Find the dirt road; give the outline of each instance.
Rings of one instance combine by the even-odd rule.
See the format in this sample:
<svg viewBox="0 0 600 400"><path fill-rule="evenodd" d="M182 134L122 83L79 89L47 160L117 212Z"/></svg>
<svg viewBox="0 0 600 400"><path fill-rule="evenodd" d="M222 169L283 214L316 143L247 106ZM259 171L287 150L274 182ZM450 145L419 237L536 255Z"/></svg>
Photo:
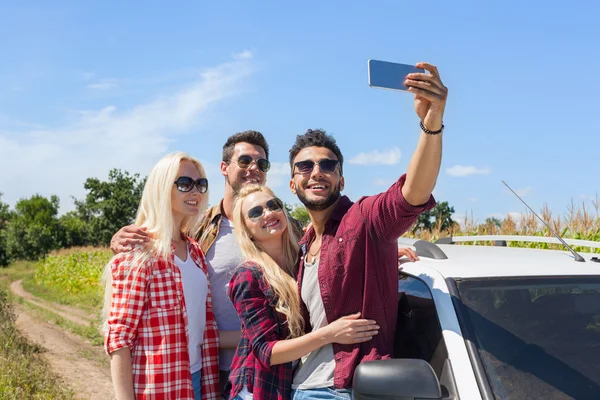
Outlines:
<svg viewBox="0 0 600 400"><path fill-rule="evenodd" d="M77 395L78 399L95 400L113 399L114 395L110 375L110 370L106 361L106 356L101 346L93 346L81 338L63 330L59 327L38 319L31 315L22 307L16 306L17 317L16 326L28 339L43 346L47 351L44 355L48 360L53 370L62 377ZM90 322L80 310L75 310L64 306L56 307L56 304L47 302L24 291L19 281L11 283L11 291L15 294L36 305L50 310L68 319L74 322L89 325Z"/></svg>

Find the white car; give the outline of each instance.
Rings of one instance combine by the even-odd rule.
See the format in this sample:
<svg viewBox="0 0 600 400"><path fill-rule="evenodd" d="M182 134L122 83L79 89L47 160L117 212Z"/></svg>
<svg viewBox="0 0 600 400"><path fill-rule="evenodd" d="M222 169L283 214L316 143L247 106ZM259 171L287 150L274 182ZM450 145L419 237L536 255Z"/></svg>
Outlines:
<svg viewBox="0 0 600 400"><path fill-rule="evenodd" d="M472 237L455 237L432 243L421 241L412 242L421 261L403 263L399 273L399 308L395 348L397 359L361 363L357 368L354 377L354 399L461 399L465 400L490 399L600 399L600 254L579 253L586 262L577 262L570 251L488 246L441 244L475 240L512 241L560 242L552 238L534 237ZM572 245L600 248L600 242L565 240Z"/></svg>

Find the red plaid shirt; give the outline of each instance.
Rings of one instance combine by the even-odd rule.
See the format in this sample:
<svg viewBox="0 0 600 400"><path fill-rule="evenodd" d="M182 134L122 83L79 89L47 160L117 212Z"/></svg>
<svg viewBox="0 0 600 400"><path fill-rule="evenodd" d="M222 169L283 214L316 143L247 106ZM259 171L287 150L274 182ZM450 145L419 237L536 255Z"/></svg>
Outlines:
<svg viewBox="0 0 600 400"><path fill-rule="evenodd" d="M406 176L404 175L386 191L374 196L364 197L353 203L345 196L340 198L330 218L326 223L321 245L318 272L318 280L327 321L334 321L340 317L361 311L361 317L375 320L381 328L371 341L353 345L333 344L335 362L334 383L336 388L351 388L354 371L357 365L362 362L392 357L398 305L398 238L410 228L420 214L436 205L432 196L425 205L413 207L404 198L401 192ZM300 242L301 247L298 276L300 294L304 267L303 261L307 246L316 235L311 227ZM301 301L304 320L310 321L306 305ZM310 332L310 323L305 326Z"/></svg>
<svg viewBox="0 0 600 400"><path fill-rule="evenodd" d="M273 347L277 341L287 339L289 333L287 328L285 315L278 313L275 309L277 299L275 294L266 281L261 268L256 263L246 262L234 271L229 287L229 295L240 317L242 325L241 338L231 365L228 386L226 390L229 394L229 398L233 398L246 386L256 400L285 400L290 398L293 373L293 366L292 362L271 366L270 360Z"/></svg>
<svg viewBox="0 0 600 400"><path fill-rule="evenodd" d="M187 314L180 271L174 262L174 247L169 259L153 257L143 265L132 265L136 251L116 255L111 261L112 283L113 291L107 332L105 336L105 349L108 354L125 347L131 349L133 379L136 399L187 399L194 400L188 348L188 325ZM202 347L202 400L217 399L219 394L218 359L218 332L211 305L210 284L206 305L206 324ZM190 238L186 238L190 245L190 257L208 276L205 258L198 244Z"/></svg>

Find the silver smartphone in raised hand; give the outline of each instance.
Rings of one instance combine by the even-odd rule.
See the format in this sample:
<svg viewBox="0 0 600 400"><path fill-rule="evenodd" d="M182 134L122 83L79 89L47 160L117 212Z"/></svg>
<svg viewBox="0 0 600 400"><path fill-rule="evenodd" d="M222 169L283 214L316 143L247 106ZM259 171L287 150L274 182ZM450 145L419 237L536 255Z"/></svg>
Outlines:
<svg viewBox="0 0 600 400"><path fill-rule="evenodd" d="M401 91L407 91L408 88L403 84L408 74L417 72L424 73L424 69L415 67L414 65L402 64L376 60L368 60L368 79L370 87L387 89Z"/></svg>

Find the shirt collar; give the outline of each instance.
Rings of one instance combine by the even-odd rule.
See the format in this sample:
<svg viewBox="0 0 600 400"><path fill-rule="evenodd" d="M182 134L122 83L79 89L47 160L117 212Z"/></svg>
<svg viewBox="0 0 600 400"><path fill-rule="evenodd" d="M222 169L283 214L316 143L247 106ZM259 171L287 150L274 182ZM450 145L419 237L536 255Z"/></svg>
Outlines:
<svg viewBox="0 0 600 400"><path fill-rule="evenodd" d="M333 211L329 218L339 222L346 214L349 209L354 203L346 196L341 196L337 202ZM315 235L314 228L311 226L310 228L299 243L301 246L309 242L313 239Z"/></svg>

